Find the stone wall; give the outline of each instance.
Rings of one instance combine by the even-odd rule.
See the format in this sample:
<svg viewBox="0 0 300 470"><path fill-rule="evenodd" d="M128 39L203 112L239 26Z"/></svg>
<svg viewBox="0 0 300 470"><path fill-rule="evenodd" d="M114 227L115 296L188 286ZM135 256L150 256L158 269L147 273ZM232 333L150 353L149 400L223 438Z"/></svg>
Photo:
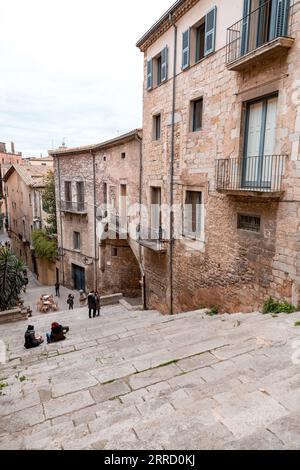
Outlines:
<svg viewBox="0 0 300 470"><path fill-rule="evenodd" d="M94 196L98 210L105 202L104 190L107 189L107 203L112 206L118 211L120 207L121 185L126 185L128 207L138 202L139 184L140 144L136 139L132 138L116 145L110 144L95 151L95 191L94 193L93 159L91 152L82 151L75 154L66 154L54 157L54 168L57 198L58 218L58 245L63 248L63 260L58 263L61 283L64 277L65 286L74 287L72 272L72 263L85 269L86 285L86 291L96 288L104 295L119 293L134 297L140 293L140 271L138 262L126 239L121 241L116 234L113 240L101 240L100 235L103 227L100 217L100 210L96 222L96 252L95 254ZM62 211L60 217L59 204L59 172L61 183L61 199L65 201L64 188L64 181L72 181L72 188L73 200L76 201L76 181L83 181L86 207L86 214L72 214ZM73 237L73 231L80 232L81 244L80 250L74 250ZM112 247L117 247L117 256L112 256ZM63 241L61 237L61 221L62 227ZM97 279L95 283L95 271Z"/></svg>
<svg viewBox="0 0 300 470"><path fill-rule="evenodd" d="M184 239L175 241L173 260L174 282L174 308L176 312L206 306L216 305L223 311L250 311L260 306L269 294L298 304L300 289L299 263L300 159L299 152L300 130L300 23L299 2L295 3L292 32L295 42L289 52L276 58L261 61L242 72L231 72L226 67L226 48L222 49L176 76L176 89L174 185L173 190L175 204L183 204L185 189L196 187L203 192L205 200L205 239L201 246L191 247L191 243ZM257 195L253 197L244 195L228 196L216 191L216 159L242 156L245 108L245 102L274 92L278 92L278 104L275 154L287 154L287 161L283 180L284 193L280 201ZM171 135L172 79L149 92L144 89L144 114L143 129L144 151L143 202L150 205L150 186L160 186L162 190L162 202L168 204L170 200L170 151ZM169 312L169 290L162 287L169 284L169 253L157 255L144 247L144 264L148 297L148 306L158 308L163 312ZM203 129L198 132L190 132L190 101L203 96ZM237 229L237 213L255 214L261 217L262 228L259 234ZM162 122L161 141L152 141L153 115L161 112ZM165 229L168 224L168 218L162 221ZM145 56L145 74L146 72L147 50ZM173 44L168 44L171 55Z"/></svg>

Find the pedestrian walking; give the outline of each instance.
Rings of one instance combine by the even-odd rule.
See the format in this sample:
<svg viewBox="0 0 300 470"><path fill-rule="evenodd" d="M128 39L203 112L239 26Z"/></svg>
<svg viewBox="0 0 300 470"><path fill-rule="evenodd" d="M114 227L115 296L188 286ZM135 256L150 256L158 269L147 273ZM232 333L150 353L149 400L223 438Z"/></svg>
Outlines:
<svg viewBox="0 0 300 470"><path fill-rule="evenodd" d="M96 316L96 306L97 308L96 301L96 296L94 291L90 291L87 298L88 302L89 318L92 318L91 314L92 315L93 313L93 318L97 317Z"/></svg>
<svg viewBox="0 0 300 470"><path fill-rule="evenodd" d="M55 293L56 297L60 297L60 285L57 281L55 285Z"/></svg>
<svg viewBox="0 0 300 470"><path fill-rule="evenodd" d="M100 300L100 295L97 291L95 294L96 298L96 306L97 316L100 316L101 303Z"/></svg>
<svg viewBox="0 0 300 470"><path fill-rule="evenodd" d="M74 296L71 294L69 294L67 301L68 306L69 304L69 310L73 310L74 308Z"/></svg>

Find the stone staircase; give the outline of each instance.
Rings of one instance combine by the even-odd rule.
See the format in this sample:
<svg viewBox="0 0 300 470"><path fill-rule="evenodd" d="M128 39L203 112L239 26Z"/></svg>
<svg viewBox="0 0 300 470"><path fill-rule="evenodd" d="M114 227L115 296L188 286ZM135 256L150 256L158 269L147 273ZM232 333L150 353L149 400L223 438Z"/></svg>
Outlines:
<svg viewBox="0 0 300 470"><path fill-rule="evenodd" d="M27 351L23 349L23 337L27 322L11 325L0 326L0 337L7 345L8 362L1 365L0 376L7 386L0 397L0 449L224 449L252 447L263 448L287 448L299 446L300 426L282 439L280 430L300 407L298 403L300 376L298 369L291 361L292 343L300 335L294 325L300 314L284 315L274 318L257 313L208 317L203 310L166 318L155 311L128 311L121 305L103 307L101 318L89 319L85 308L31 318L37 333L45 334L53 320L71 327L67 341Z"/></svg>

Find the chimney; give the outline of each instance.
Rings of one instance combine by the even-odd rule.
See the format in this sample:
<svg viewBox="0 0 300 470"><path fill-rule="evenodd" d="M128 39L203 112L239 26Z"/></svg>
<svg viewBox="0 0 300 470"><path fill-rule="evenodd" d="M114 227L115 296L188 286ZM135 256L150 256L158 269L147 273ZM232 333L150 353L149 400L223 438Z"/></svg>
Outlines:
<svg viewBox="0 0 300 470"><path fill-rule="evenodd" d="M14 142L11 142L11 153L14 154L15 154L15 149Z"/></svg>

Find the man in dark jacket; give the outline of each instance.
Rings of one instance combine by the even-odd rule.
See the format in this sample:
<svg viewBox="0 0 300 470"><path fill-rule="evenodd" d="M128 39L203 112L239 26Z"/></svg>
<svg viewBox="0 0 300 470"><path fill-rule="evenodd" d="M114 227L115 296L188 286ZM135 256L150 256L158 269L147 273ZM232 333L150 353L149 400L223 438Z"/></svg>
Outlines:
<svg viewBox="0 0 300 470"><path fill-rule="evenodd" d="M92 318L91 314L93 313L93 318L97 317L96 316L96 309L97 305L96 296L94 292L95 291L91 291L88 295L87 299L88 303L89 314L89 318Z"/></svg>
<svg viewBox="0 0 300 470"><path fill-rule="evenodd" d="M35 334L34 326L30 325L29 325L25 333L25 342L24 347L27 349L35 348L41 345L43 342L44 341L42 337L36 337Z"/></svg>

